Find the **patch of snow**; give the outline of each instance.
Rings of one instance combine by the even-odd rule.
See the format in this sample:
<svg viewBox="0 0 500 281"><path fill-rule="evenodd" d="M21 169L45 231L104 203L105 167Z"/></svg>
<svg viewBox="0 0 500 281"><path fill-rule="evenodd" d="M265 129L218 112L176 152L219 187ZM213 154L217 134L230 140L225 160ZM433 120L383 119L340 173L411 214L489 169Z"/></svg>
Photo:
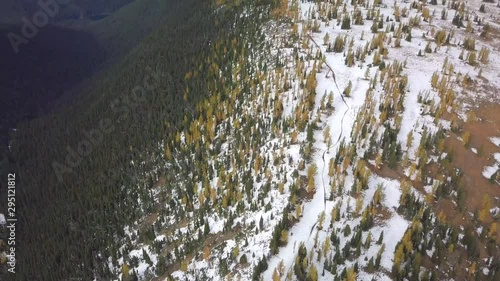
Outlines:
<svg viewBox="0 0 500 281"><path fill-rule="evenodd" d="M499 164L500 162L500 153L494 153L494 158Z"/></svg>
<svg viewBox="0 0 500 281"><path fill-rule="evenodd" d="M499 207L495 207L491 209L490 208L490 212L494 218L496 216L499 214L500 214L500 209Z"/></svg>
<svg viewBox="0 0 500 281"><path fill-rule="evenodd" d="M490 179L493 174L499 169L498 164L496 164L492 166L485 166L482 173L485 178Z"/></svg>
<svg viewBox="0 0 500 281"><path fill-rule="evenodd" d="M500 137L490 137L490 141L497 146L500 147Z"/></svg>

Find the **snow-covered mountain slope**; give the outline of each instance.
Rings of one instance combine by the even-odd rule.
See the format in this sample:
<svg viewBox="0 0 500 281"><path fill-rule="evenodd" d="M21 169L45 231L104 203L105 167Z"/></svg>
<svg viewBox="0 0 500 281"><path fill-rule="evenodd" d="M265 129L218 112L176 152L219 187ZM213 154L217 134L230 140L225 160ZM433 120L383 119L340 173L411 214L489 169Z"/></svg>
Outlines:
<svg viewBox="0 0 500 281"><path fill-rule="evenodd" d="M478 14L480 3L449 2L316 1L306 2L275 0L272 7L250 5L241 16L242 31L213 44L212 71L218 82L211 83L208 90L214 95L192 111L200 116L177 132L176 142L163 144L170 174L160 176L154 192L159 206L142 226L128 229L134 249L120 249L126 256L109 264L122 279L132 272L144 280L154 275L160 280L467 280L493 280L498 277L499 246L498 223L499 188L496 182L486 183L477 181L475 186L485 195L478 199L471 192L473 175L460 167L466 159L453 159L468 149L469 137L463 132L473 108L485 102L497 103L500 97L497 26L493 13ZM186 74L187 79L197 74L195 70ZM452 146L456 139L462 146Z"/></svg>

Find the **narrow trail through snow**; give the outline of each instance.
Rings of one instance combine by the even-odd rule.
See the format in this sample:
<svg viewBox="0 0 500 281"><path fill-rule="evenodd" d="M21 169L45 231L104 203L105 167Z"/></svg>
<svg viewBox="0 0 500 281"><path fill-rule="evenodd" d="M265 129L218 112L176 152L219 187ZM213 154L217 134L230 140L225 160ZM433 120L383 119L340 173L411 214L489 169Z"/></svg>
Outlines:
<svg viewBox="0 0 500 281"><path fill-rule="evenodd" d="M307 205L311 208L304 208L303 218L289 231L291 232L287 246L280 248L279 253L269 260L269 267L264 274L264 280L272 280L273 269L277 267L279 262L283 260L285 268L284 272L288 273L293 271L293 267L296 248L301 242L305 242L305 244L311 246L311 238L318 223L317 217L321 214L321 208L326 214L327 197L327 193L325 184L324 173L328 148L325 148L322 154L316 154L315 160L318 164L323 165L321 168L321 180L323 187L323 195L319 191ZM326 126L332 126L332 124L340 124L340 128L337 127L335 134L336 142L329 148L333 150L338 149L338 146L342 139L345 139L345 133L350 128L344 128L345 118L352 109L352 105L349 104L341 92L337 82L337 77L335 72L331 66L324 60L325 64L328 69L324 78L334 85L342 101L335 107L340 110L331 116L327 117ZM310 34L305 35L310 39L323 55L321 48ZM320 202L323 202L323 207L315 208ZM329 73L332 72L332 79L330 80ZM346 109L341 114L343 106ZM353 100L354 105L357 103Z"/></svg>
<svg viewBox="0 0 500 281"><path fill-rule="evenodd" d="M332 147L336 147L339 143L343 136L343 127L344 119L346 115L350 109L350 107L345 100L345 99L337 84L335 73L330 65L325 61L324 63L332 74L333 81L342 100L346 107L342 117L340 127L341 125L341 130L336 142ZM323 197L324 204L323 209L326 213L326 204L327 198L326 193L326 189L324 181L324 171L326 164L325 157L328 147L323 151L322 157L323 165L322 171L322 175ZM313 42L318 49L321 54L324 55L318 43L314 40L310 34L307 34L308 38ZM314 231L315 226L317 225L317 220L312 227L309 234L308 241L309 241ZM325 78L329 78L327 71ZM328 124L325 125L328 126Z"/></svg>

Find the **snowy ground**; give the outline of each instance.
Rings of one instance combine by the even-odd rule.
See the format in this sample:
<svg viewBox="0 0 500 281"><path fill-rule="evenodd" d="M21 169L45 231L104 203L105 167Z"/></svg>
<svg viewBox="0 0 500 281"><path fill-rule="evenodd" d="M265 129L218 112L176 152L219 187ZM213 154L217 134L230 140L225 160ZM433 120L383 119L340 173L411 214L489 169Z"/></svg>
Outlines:
<svg viewBox="0 0 500 281"><path fill-rule="evenodd" d="M369 91L371 79L379 78L379 67L373 66L373 52L366 56L365 61L357 60L352 68L345 65L345 54L352 39L353 49L362 48L372 41L371 20L366 20L367 9L359 7L365 20L364 26L351 24L351 30L341 30L336 20L318 21L320 25L318 32L309 32L300 34L307 42L307 47L297 43L297 52L304 60L306 72L311 74L315 54L320 53L324 58L322 67L316 76L317 83L314 108L309 112L309 120L318 120L317 129L314 133L313 154L307 166L316 165L315 192L312 198L303 202L302 216L289 231L287 244L279 249L278 254L270 257L267 270L263 274L263 280L272 280L273 273L280 263L284 264L283 281L288 272L292 272L299 244L303 242L310 253L330 237L331 232L341 233L347 224L352 229L360 225L361 218L353 214L357 200L349 193L355 181L353 173L358 157L340 173L334 177L337 182L343 184L342 192L330 200L330 177L328 173L330 159L334 158L343 146L353 146L361 155L366 149L366 140L356 144L353 137L357 123L366 112L371 112L376 133L380 135L384 132L380 122L380 112L379 107L385 98L383 84L379 82L375 88ZM394 48L394 37L391 44L387 44L388 54L382 59L386 64L407 63L402 72L408 79L402 110L400 114L401 124L397 139L412 162L419 161L417 153L423 134L435 133L441 128L450 129L451 123L434 117L420 99L437 106L442 100L430 84L434 71L440 74L445 61L454 67L453 79L460 74L477 78L480 67L485 80L477 79L479 90L487 84L494 89L500 89L500 56L495 52L490 52L489 63L472 66L458 58L462 49L460 45L466 36L479 36L467 34L463 29L457 30L449 23L454 11L450 10L446 21L439 19L443 5L429 6L435 16L431 23L421 21L419 26L412 27L412 41L408 42L402 38L400 48ZM290 160L268 170L274 185L281 179L286 179L283 195L275 189L262 202L272 208L252 210L247 206L242 215L235 219L233 226L259 224L259 219L263 218L264 224L263 229L247 238L248 245L233 237L225 240L220 249L213 252L208 260L194 258L190 261L187 272L176 271L171 275L179 280L194 280L200 271L206 272L211 280L224 280L218 273L219 257L228 257L237 246L240 254L228 264L230 271L238 273L242 280L250 280L253 269L262 256L270 256L269 242L272 236L272 232L282 215L283 209L289 202L289 190L294 177L293 173L302 159L301 150L306 137L305 132L299 133L297 144L289 143L290 132L277 137L269 138L259 150L260 154L271 162L282 148L286 159ZM384 232L383 244L385 248L381 260L381 266L386 270L371 274L362 270L367 264L368 259L376 256L382 246L374 243L357 258L348 260L337 268L339 272L358 263L360 267L359 280L391 280L384 272L391 272L396 246L411 223L396 212L402 192L400 180L385 178L374 173L368 177L367 189L362 191L362 211L371 203L377 188L381 187L384 195L382 205L388 216L369 230L374 241ZM291 77L291 88L279 94L283 104L283 119L294 118L301 96L299 78L293 75L295 65L290 63L295 54L292 48L276 43L273 55L277 48L288 61L284 68ZM464 91L452 80L452 87L461 105L456 108L461 117L466 112L472 99L496 100L496 96L484 91ZM436 48L432 33L441 29L456 32L450 47L443 46L430 53L423 52L426 45L429 41L432 49ZM410 8L410 2L396 1L377 7L384 20L383 32L391 24L399 25L393 18L394 6ZM313 17L318 19L318 4L310 2L300 3L299 33ZM332 42L338 35L347 36L345 51L338 53L328 52L323 40L327 32ZM226 218L219 216L215 213L207 215L211 234L222 234ZM270 120L272 116L255 114L262 106L262 99L246 101L241 107L248 108L255 120ZM156 264L157 256L144 244L141 249L130 251L130 257L135 256L142 260L143 249ZM329 93L333 93L333 112L321 110L321 102ZM494 155L497 162L493 167L485 167L483 175L488 178L500 168L500 153ZM341 219L330 226L332 208L340 206ZM323 267L324 257L312 258L313 262L320 273ZM401 18L402 23L422 13L409 8L407 18ZM136 269L139 275L143 276L149 265L142 261ZM339 236L341 249L354 234ZM240 266L237 262L244 253L248 258L249 266ZM341 95L351 81L352 88L350 97ZM230 155L231 148L226 142L221 157ZM476 43L476 50L491 46L479 40ZM331 143L330 148L323 134L329 128ZM333 275L327 272L318 280L332 280ZM320 230L318 219L323 213L325 222ZM478 0L467 3L476 10L479 6ZM423 187L427 193L432 193L433 185L427 185ZM496 137L490 140L500 148L500 138ZM417 176L407 169L406 174L411 180ZM255 182L254 189L262 189L262 182ZM189 226L178 230L182 235L188 232ZM285 42L291 30L286 30L282 35ZM212 185L217 185L218 176L209 180ZM353 12L353 6L346 5L347 12ZM411 190L419 197L424 197L417 190ZM409 133L413 135L411 143L407 143ZM365 230L361 241L369 234ZM334 254L335 249L330 249L329 255ZM424 56L417 56L420 50ZM237 207L229 207L232 212ZM368 79L364 79L368 70ZM272 97L276 89L272 88Z"/></svg>
<svg viewBox="0 0 500 281"><path fill-rule="evenodd" d="M352 97L342 99L329 70L325 66L322 72L318 74L317 101L321 100L323 93L335 92L334 114L321 118L321 128L315 135L315 144L316 152L312 161L318 166L318 171L322 171L330 158L334 157L340 143L335 141L342 139L349 143L351 134L357 114L364 104L368 82L363 77L370 59L360 67L348 67L344 65L345 54L327 53L326 48L322 43L326 32L333 40L337 35L342 34L354 39L354 49L358 46L362 47L371 39L370 24L361 26L351 25L351 30L341 30L334 20L328 24L321 22L320 31L311 35L317 44L309 43L315 54L318 45L325 56L325 62L334 69L337 84L340 90L344 89L350 80L353 84ZM409 78L409 89L404 103L405 108L402 118L402 126L397 139L406 147L407 134L413 131L413 142L409 145L409 155L414 155L410 159L416 160L414 156L424 127L427 132L435 133L439 126L449 129L451 123L441 120L436 124L433 117L423 114L423 109L417 101L420 93L427 93L427 98L438 104L440 100L431 87L431 78L434 71L440 71L445 60L454 64L456 72L475 76L478 69L457 60L460 50L455 48L447 49L443 47L436 53L426 54L422 57L417 56L419 50L423 51L428 39L421 36L432 28L440 27L451 28L448 21L435 20L432 25L422 22L422 26L414 28L412 42L401 41L401 48L390 48L388 57L384 62L405 61L408 67L405 71ZM264 275L264 280L270 280L275 269L282 260L288 272L292 268L299 243L304 241L309 251L314 245L313 238L318 231L319 242L328 239L329 228L321 232L314 228L321 212L326 211L326 221L330 221L329 212L339 201L354 202L347 194L325 203L325 193L321 192L324 184L329 182L328 176L319 173L316 178L317 191L312 200L304 204L304 218L292 228L287 246L281 248L278 255L271 258L268 269ZM399 197L401 193L398 181L391 181L372 175L369 189L365 191L364 207L366 206L377 185L382 183L385 188L386 206L391 207L392 217L382 225L374 227L371 231L373 237L377 237L382 230L387 235L384 240L386 247L381 264L386 270L391 271L393 255L396 244L402 237L409 223L392 210L399 206ZM300 7L304 22L311 18L310 12L318 8L314 3L302 3ZM322 136L322 132L326 126L330 127L331 136L334 142L333 146L328 150ZM360 221L347 217L334 225L334 229L350 223L353 227ZM365 266L364 256L374 256L378 248L373 246L357 260ZM495 76L495 71L487 71L486 78L499 89L498 80ZM490 64L485 68L497 68L499 56L492 56ZM384 16L392 15L393 3L389 7L379 9ZM373 275L363 273L358 276L358 280L371 280ZM394 2L401 8L408 7L408 3L398 1ZM328 273L324 276L319 276L320 280L331 280L332 275ZM344 184L348 190L353 180L348 178ZM383 274L376 276L377 280L390 279ZM464 40L459 33L455 41ZM373 75L377 68L372 68L369 72ZM409 18L414 15L414 10L410 10ZM491 138L499 146L500 140ZM319 262L316 266L321 269L323 263ZM346 262L347 267L354 262ZM364 40L360 39L363 32ZM436 15L441 10L436 9ZM314 112L317 112L318 102ZM461 110L466 110L466 104ZM341 247L346 242L342 240ZM476 95L483 95L480 91Z"/></svg>

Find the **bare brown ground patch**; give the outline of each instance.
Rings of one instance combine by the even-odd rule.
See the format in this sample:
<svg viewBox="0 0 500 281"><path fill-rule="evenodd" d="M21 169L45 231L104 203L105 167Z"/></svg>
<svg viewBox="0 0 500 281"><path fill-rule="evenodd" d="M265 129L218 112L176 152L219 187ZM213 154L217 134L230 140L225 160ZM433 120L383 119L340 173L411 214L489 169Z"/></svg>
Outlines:
<svg viewBox="0 0 500 281"><path fill-rule="evenodd" d="M154 185L155 188L162 186L164 186L166 183L166 179L164 177L160 177L159 179Z"/></svg>
<svg viewBox="0 0 500 281"><path fill-rule="evenodd" d="M380 176L397 180L401 180L402 176L401 174L396 171L391 169L385 165L382 165L378 170L376 167L372 166L375 173Z"/></svg>
<svg viewBox="0 0 500 281"><path fill-rule="evenodd" d="M379 206L379 207L376 208L376 213L374 217L374 224L377 225L383 225L385 221L389 220L392 216L392 214L388 208Z"/></svg>
<svg viewBox="0 0 500 281"><path fill-rule="evenodd" d="M308 181L307 176L303 175L301 175L300 178L300 187L298 191L298 196L300 201L307 200L312 200L316 191L316 189L311 192L308 192L307 189L307 183Z"/></svg>
<svg viewBox="0 0 500 281"><path fill-rule="evenodd" d="M490 137L500 136L500 104L487 103L483 103L473 110L476 119L461 124L462 132L457 134L453 133L445 140L445 146L447 150L453 152L453 161L452 166L463 171L463 183L467 193L466 206L467 211L476 212L481 206L484 194L488 194L492 198L500 196L500 186L492 183L481 174L485 166L493 165L494 161L492 154L500 151L500 149L490 141ZM447 222L457 227L466 225L471 222L469 216L461 213L451 199L440 199L435 205L438 215L441 211L445 215ZM422 183L418 181L412 181L404 175L404 170L400 167L396 170L390 169L386 165L382 165L380 169L368 163L370 170L379 176L400 181L405 179L412 183L413 187L423 194L426 194ZM443 180L445 176L439 163L431 162L424 171L426 175L432 178ZM470 148L467 148L459 138L466 131L470 133ZM479 152L478 154L474 153L471 148L476 148ZM485 223L488 227L491 219ZM496 202L492 201L493 208Z"/></svg>
<svg viewBox="0 0 500 281"><path fill-rule="evenodd" d="M184 218L177 223L170 226L160 232L160 234L168 236L174 233L175 230L182 228L187 226L188 222L189 222L187 218Z"/></svg>
<svg viewBox="0 0 500 281"><path fill-rule="evenodd" d="M444 181L445 180L445 176L441 173L439 164L433 161L426 166L426 175L430 176L430 177L440 181Z"/></svg>
<svg viewBox="0 0 500 281"><path fill-rule="evenodd" d="M158 212L154 212L146 217L142 223L141 227L148 227L154 224L156 221L159 215Z"/></svg>
<svg viewBox="0 0 500 281"><path fill-rule="evenodd" d="M484 194L488 194L492 198L500 195L500 187L492 183L483 176L482 172L485 166L491 165L495 162L492 158L492 154L500 151L490 140L490 137L496 136L500 136L500 104L484 104L473 110L476 118L463 124L463 132L469 132L471 136L470 141L470 146L482 151L479 155L474 153L471 149L467 148L457 135L452 133L445 141L445 145L453 154L453 166L460 169L464 174L464 186L467 192L466 206L468 210L473 211L477 210L481 205Z"/></svg>
<svg viewBox="0 0 500 281"><path fill-rule="evenodd" d="M396 171L389 168L385 165L381 165L381 167L377 167L369 162L367 160L366 162L367 167L372 171L370 172L372 172L381 177L388 178L396 180L401 180L401 174ZM368 160L375 160L374 156L372 158Z"/></svg>
<svg viewBox="0 0 500 281"><path fill-rule="evenodd" d="M441 271L437 271L439 275L439 280L447 280L451 277L455 280L474 280L474 278L467 273L466 269L470 266L467 262L467 254L464 248L454 245L454 249L452 253L449 252L449 249L445 249L447 254L440 267ZM422 258L422 266L430 270L434 270L436 268L436 264L433 262L431 257L425 254Z"/></svg>
<svg viewBox="0 0 500 281"><path fill-rule="evenodd" d="M457 97L458 102L462 103L463 102L474 105L478 103L478 101L485 102L490 102L494 101L499 103L500 101L499 89L492 85L489 80L484 77L478 77L476 74L472 73L468 75L470 75L471 81L462 89L466 90L459 95ZM479 69L483 64L478 62L475 66Z"/></svg>
<svg viewBox="0 0 500 281"><path fill-rule="evenodd" d="M396 170L390 169L387 165L383 165L382 164L380 168L378 168L373 165L367 162L367 166L371 171L372 172L381 177L397 180L401 182L401 180L405 180L412 183L412 186L422 194L426 194L426 193L421 182L416 180L414 181L412 180L404 174L404 171L402 167L398 167L398 169Z"/></svg>
<svg viewBox="0 0 500 281"><path fill-rule="evenodd" d="M500 45L498 42L500 42L500 31L492 25L490 25L490 29L486 38L479 37L482 38L479 40L492 43L493 46L499 49ZM498 24L499 24L499 21L498 20L494 21Z"/></svg>
<svg viewBox="0 0 500 281"><path fill-rule="evenodd" d="M436 208L437 214L443 213L445 216L446 222L451 224L455 226L462 226L466 224L467 223L467 219L464 214L461 213L455 205L451 199L446 198L439 200L436 204Z"/></svg>
<svg viewBox="0 0 500 281"><path fill-rule="evenodd" d="M203 243L194 250L188 254L184 261L192 261L193 258L198 258L201 250L205 247L209 247L213 249L219 246L224 242L231 239L233 239L243 230L239 225L230 231L222 233L213 234L209 234L206 238ZM181 269L181 261L177 261L177 262L169 264L166 269L166 273L159 277L155 277L152 281L159 281L164 280L172 273ZM170 248L170 252L178 244L173 244ZM162 254L166 254L165 250Z"/></svg>
<svg viewBox="0 0 500 281"><path fill-rule="evenodd" d="M488 157L495 152L500 152L500 148L494 145L489 138L496 136L500 136L500 104L486 104L473 111L476 116L475 121L463 123L463 130L471 133L471 146L479 150L482 150L483 154Z"/></svg>

